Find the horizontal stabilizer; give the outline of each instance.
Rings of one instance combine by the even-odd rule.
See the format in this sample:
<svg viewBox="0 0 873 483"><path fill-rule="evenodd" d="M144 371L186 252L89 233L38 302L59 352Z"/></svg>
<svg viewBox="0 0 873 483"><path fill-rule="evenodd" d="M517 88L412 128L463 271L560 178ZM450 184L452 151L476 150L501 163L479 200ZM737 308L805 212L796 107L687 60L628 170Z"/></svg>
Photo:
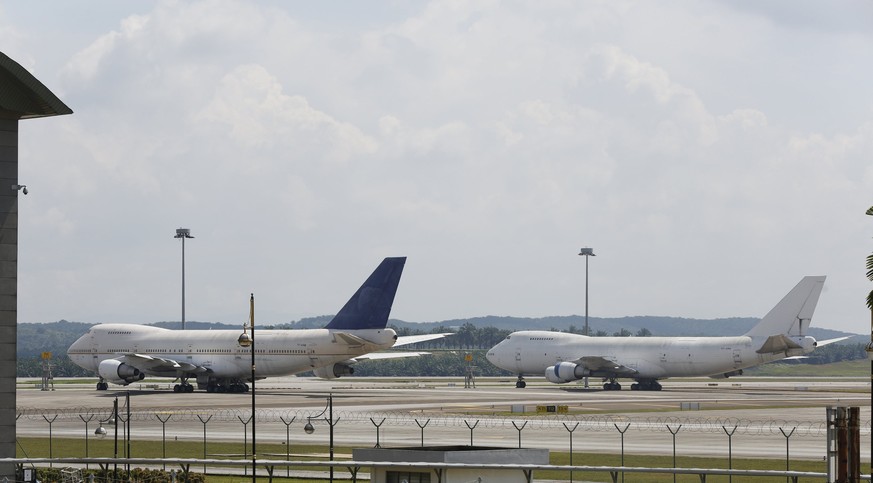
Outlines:
<svg viewBox="0 0 873 483"><path fill-rule="evenodd" d="M396 347L418 343L433 340L439 339L455 334L453 333L441 333L437 334L428 334L408 336L399 336L396 341L394 345Z"/></svg>
<svg viewBox="0 0 873 483"><path fill-rule="evenodd" d="M843 336L845 337L840 337L832 339L829 339L821 341L817 341L817 347L820 347L845 340L851 338L851 336Z"/></svg>
<svg viewBox="0 0 873 483"><path fill-rule="evenodd" d="M785 352L791 349L802 349L802 347L784 334L770 335L762 346L756 352L760 354L772 354Z"/></svg>
<svg viewBox="0 0 873 483"><path fill-rule="evenodd" d="M367 341L361 338L351 334L343 332L334 332L335 336L340 339L347 345L351 348L357 348L362 346L368 343Z"/></svg>

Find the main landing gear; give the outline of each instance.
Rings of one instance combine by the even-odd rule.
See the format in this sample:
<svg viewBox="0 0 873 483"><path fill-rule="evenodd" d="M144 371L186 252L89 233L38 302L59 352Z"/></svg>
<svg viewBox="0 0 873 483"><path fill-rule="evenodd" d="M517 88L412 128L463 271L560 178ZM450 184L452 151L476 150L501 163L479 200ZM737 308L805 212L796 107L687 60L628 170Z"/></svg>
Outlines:
<svg viewBox="0 0 873 483"><path fill-rule="evenodd" d="M526 387L526 383L522 375L519 375L516 384L516 388L520 388L518 389L524 388Z"/></svg>
<svg viewBox="0 0 873 483"><path fill-rule="evenodd" d="M181 383L174 385L173 391L177 393L193 393L195 387L189 383L187 377L181 377Z"/></svg>
<svg viewBox="0 0 873 483"><path fill-rule="evenodd" d="M96 386L97 391L103 391L108 390L108 383L103 380L101 377Z"/></svg>
<svg viewBox="0 0 873 483"><path fill-rule="evenodd" d="M181 384L177 384L173 386L173 391L177 393L192 393L194 390L194 386L190 384L186 381Z"/></svg>
<svg viewBox="0 0 873 483"><path fill-rule="evenodd" d="M619 391L617 390L621 390L621 385L613 379L610 380L610 381L603 384L603 389L607 391L614 390Z"/></svg>

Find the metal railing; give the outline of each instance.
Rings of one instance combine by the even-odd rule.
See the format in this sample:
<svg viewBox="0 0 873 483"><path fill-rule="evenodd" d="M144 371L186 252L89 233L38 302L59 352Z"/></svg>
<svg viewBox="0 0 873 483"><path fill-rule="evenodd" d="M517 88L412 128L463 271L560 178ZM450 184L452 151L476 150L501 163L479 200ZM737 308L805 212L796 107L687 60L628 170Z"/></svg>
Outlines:
<svg viewBox="0 0 873 483"><path fill-rule="evenodd" d="M348 461L304 461L258 460L257 469L261 477L280 478L274 470L281 468L319 467L327 469L331 467L348 470L351 481L357 481L360 476L357 472L363 468L394 468L401 466L407 469L430 470L448 470L455 469L491 471L519 470L524 473L528 482L532 481L534 471L550 471L582 473L609 473L614 483L620 474L654 474L697 475L703 483L708 476L737 476L759 478L785 478L789 481L797 482L799 478L811 478L821 480L827 477L826 473L815 472L767 470L746 470L699 468L628 467L624 466L579 466L557 465L447 463L437 462L406 462ZM58 465L94 465L107 468L111 465L140 465L147 468L159 468L163 466L177 466L181 471L180 481L184 480L191 467L210 467L241 468L252 464L251 460L181 459L176 458L160 459L138 458L10 458L4 459L0 458L0 464L14 464L20 467L27 465L32 466L53 464ZM862 480L872 481L870 475L862 475Z"/></svg>

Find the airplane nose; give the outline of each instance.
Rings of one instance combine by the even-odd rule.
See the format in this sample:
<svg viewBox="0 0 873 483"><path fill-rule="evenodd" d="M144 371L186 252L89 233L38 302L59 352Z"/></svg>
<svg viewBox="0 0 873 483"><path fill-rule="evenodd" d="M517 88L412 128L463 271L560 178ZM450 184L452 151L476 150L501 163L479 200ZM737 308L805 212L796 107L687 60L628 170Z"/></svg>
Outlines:
<svg viewBox="0 0 873 483"><path fill-rule="evenodd" d="M496 366L500 367L501 356L500 355L502 351L500 346L502 344L498 344L486 353L486 359L491 363Z"/></svg>

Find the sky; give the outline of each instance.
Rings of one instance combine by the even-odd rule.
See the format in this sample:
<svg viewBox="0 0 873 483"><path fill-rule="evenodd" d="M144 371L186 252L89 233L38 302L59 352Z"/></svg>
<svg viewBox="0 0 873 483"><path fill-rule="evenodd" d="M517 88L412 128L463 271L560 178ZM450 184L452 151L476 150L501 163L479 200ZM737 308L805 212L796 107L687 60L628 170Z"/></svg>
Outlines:
<svg viewBox="0 0 873 483"><path fill-rule="evenodd" d="M256 323L282 323L336 312L385 256L408 256L391 316L413 323L492 315L527 317L585 314L586 262L579 248L592 247L596 256L587 260L590 317L653 315L695 318L762 317L805 275L828 275L812 325L863 334L870 328L864 260L873 250L873 218L864 214L873 203L873 5L866 1L792 2L459 1L305 2L47 0L0 3L0 50L24 66L72 109L75 114L20 122L19 180L30 192L19 197L19 322L147 323L181 319L181 244L175 228L192 230L185 246L186 320L244 323L251 292L256 296Z"/></svg>

